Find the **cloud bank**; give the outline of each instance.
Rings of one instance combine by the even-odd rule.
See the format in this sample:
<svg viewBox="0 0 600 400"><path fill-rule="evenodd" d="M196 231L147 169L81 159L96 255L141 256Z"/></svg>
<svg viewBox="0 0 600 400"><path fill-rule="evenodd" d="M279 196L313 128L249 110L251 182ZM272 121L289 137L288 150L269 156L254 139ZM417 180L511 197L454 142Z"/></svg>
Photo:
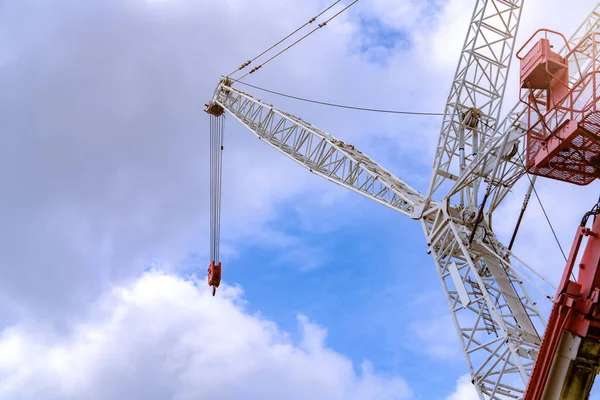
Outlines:
<svg viewBox="0 0 600 400"><path fill-rule="evenodd" d="M204 284L153 271L145 274L129 286L117 287L103 295L89 310L86 317L70 324L67 334L57 333L49 327L35 324L20 324L4 331L0 340L0 397L4 399L161 399L284 399L395 400L412 398L407 383L399 378L379 375L366 361L356 372L350 360L325 345L326 331L299 315L300 339L296 342L271 321L256 315L250 315L244 310L242 294L238 288L226 287L214 299Z"/></svg>

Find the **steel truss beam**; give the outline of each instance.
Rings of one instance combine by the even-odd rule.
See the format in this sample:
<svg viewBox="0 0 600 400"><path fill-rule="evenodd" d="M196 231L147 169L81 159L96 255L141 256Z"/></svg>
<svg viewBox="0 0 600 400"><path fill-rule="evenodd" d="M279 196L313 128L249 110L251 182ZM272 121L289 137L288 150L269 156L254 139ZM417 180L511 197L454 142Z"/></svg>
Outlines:
<svg viewBox="0 0 600 400"><path fill-rule="evenodd" d="M474 221L464 218L455 223L447 211L439 209L439 226L424 220L422 224L439 274L476 389L481 399L522 398L535 361L540 342L535 327L544 328L545 322L529 296L524 285L511 262L509 253L503 246L487 245L480 240L469 246L463 230L470 232L476 227ZM447 178L455 181L445 197L447 202L458 194L465 193L465 212L478 206L477 192L484 182L493 187L486 218L478 225L476 235L487 237L493 243L491 225L492 213L524 174L524 159L519 145L527 130L525 103L519 102L509 112L497 129L491 129L486 132L472 128L473 139L478 133L484 140L479 140L480 148L472 146L466 169L460 166L459 133L465 136L464 147L468 147L468 129L454 110L453 125L443 125L439 143L451 143L450 152L439 146L429 196L436 191ZM568 42L571 49L591 32L600 29L600 3L588 16ZM571 82L577 82L598 61L590 59L589 54L600 54L590 49L586 54L577 54L571 61ZM495 127L500 104L495 108L489 107L480 117L491 119L492 123L485 124L483 129ZM461 106L459 95L453 98L454 85L448 102ZM448 173L453 161L458 163L458 174ZM478 15L478 8L489 2L481 1L475 8L474 16ZM498 285L504 278L510 282L514 292L506 284ZM503 270L507 276L499 279L498 272ZM514 39L505 43L512 50ZM498 72L502 79L506 79L507 72ZM457 91L470 89L469 83L462 89L459 85ZM495 274L489 265L500 267ZM474 301L473 298L481 298L486 301ZM523 309L519 309L518 302L523 303ZM468 51L463 50L462 61ZM446 228L446 234L437 233ZM495 87L505 86L504 81ZM473 341L476 335L483 336ZM474 101L470 106L478 107ZM471 144L479 144L474 139Z"/></svg>
<svg viewBox="0 0 600 400"><path fill-rule="evenodd" d="M509 251L497 241L486 223L480 224L473 245L468 244L472 224L465 223L456 208L439 208L434 219L422 219L422 226L444 290L448 304L476 390L481 398L490 399L522 398L540 343L539 329L543 329L545 322L535 303L529 295L523 279L511 259Z"/></svg>
<svg viewBox="0 0 600 400"><path fill-rule="evenodd" d="M510 192L516 183L525 173L524 161L525 143L524 138L527 131L527 107L524 102L529 93L524 92L521 99L508 113L499 126L481 150L480 155L473 160L454 184L448 194L449 197L457 194L466 187L480 187L484 181L496 187L489 203L488 213L492 214ZM570 82L574 84L579 81L595 64L596 68L600 62L600 51L596 50L596 60L591 59L592 49L588 49L584 52L580 51L574 54L570 61ZM568 40L569 48L573 48L591 33L600 31L600 4L598 4ZM491 173L498 161L499 167L495 177ZM564 45L560 51L564 52Z"/></svg>
<svg viewBox="0 0 600 400"><path fill-rule="evenodd" d="M409 216L413 214L415 205L423 203L423 195L403 182L353 146L345 143L320 130L297 117L267 105L247 94L221 83L217 89L215 102L225 109L259 138L312 172L344 187L361 194Z"/></svg>

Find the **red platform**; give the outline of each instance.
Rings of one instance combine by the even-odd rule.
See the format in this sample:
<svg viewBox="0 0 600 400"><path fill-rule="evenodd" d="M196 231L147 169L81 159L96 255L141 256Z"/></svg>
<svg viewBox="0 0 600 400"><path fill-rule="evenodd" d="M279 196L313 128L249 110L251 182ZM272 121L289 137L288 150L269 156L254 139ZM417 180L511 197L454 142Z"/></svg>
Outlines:
<svg viewBox="0 0 600 400"><path fill-rule="evenodd" d="M568 66L568 58L584 47L596 46L596 35L589 35L563 57L551 50L550 41L544 36L523 56L519 55L532 39L530 39L517 55L521 61L521 87L530 92L526 102L528 106L528 120L526 168L529 173L580 185L587 185L600 176L600 87L600 71L593 69L572 86L568 84L569 71ZM535 34L542 32L546 34L553 31L541 30Z"/></svg>
<svg viewBox="0 0 600 400"><path fill-rule="evenodd" d="M541 117L534 112L529 118L530 124L527 134L527 171L533 174L581 185L587 185L600 176L599 162L600 152L600 89L598 85L600 72L595 72L583 78L569 93L562 102Z"/></svg>

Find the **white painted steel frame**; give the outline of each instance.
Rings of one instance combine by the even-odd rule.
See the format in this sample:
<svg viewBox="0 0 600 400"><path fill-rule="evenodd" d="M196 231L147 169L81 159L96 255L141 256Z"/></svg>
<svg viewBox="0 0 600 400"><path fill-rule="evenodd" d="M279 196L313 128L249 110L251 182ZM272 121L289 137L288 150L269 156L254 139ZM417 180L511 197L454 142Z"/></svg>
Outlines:
<svg viewBox="0 0 600 400"><path fill-rule="evenodd" d="M530 296L521 275L511 261L510 252L496 240L490 229L484 224L480 224L480 229L472 245L468 246L468 237L472 228L461 221L455 208L444 210L440 206L434 219L422 219L422 226L442 284L473 382L481 399L498 399L521 398L532 369L540 342L539 330L543 329L545 322L535 303ZM463 288L458 287L451 271L455 264L461 276ZM469 300L466 304L460 293L466 289Z"/></svg>
<svg viewBox="0 0 600 400"><path fill-rule="evenodd" d="M508 72L513 56L513 50L523 4L523 0L477 0L447 101L446 107L433 165L433 170L427 197L429 199L440 194L440 190L444 190L443 183L448 180L455 180L461 175L465 165L470 164L494 131L497 124L504 94ZM475 180L474 185L464 188L461 194L461 202L469 208L475 208L478 204L477 196L479 189ZM475 129L470 129L467 121L463 119L463 114L474 108L481 113L479 124Z"/></svg>
<svg viewBox="0 0 600 400"><path fill-rule="evenodd" d="M448 196L454 196L467 186L480 186L484 181L491 182L495 189L487 210L491 214L496 209L512 189L516 183L525 173L524 161L525 143L525 135L527 131L527 107L524 103L519 101L507 114L498 128L481 150L480 155L474 159L449 191ZM595 51L598 56L594 61L588 56L593 52L590 48L587 54L579 52L570 61L570 83L575 83L584 75L591 70L593 63L597 67L600 62L600 51ZM586 18L572 36L567 40L571 49L590 33L600 31L600 2ZM514 156L501 160L496 177L490 177L490 173L498 159L498 155L503 145L505 146L505 154L515 152ZM529 94L525 91L522 95L522 101ZM563 44L559 52L565 51Z"/></svg>
<svg viewBox="0 0 600 400"><path fill-rule="evenodd" d="M403 182L353 146L345 143L320 130L297 117L274 108L237 89L220 84L214 100L257 136L310 171L340 185L370 198L409 216L413 214L415 204L423 203L423 195Z"/></svg>
<svg viewBox="0 0 600 400"><path fill-rule="evenodd" d="M506 303L506 312L497 310L500 303L491 300L496 296L510 299L514 295L503 289L497 290L493 286L498 283L492 273L491 280L477 271L481 266L500 262L512 282L517 282L514 288L535 326L544 328L545 322L529 296L523 283L508 262L507 250L497 245L483 246L485 254L480 253L482 244L469 246L464 233L449 217L447 211L440 209L438 219L446 221L437 227L428 220L421 221L446 294L456 328L461 340L474 383L481 399L522 398L541 341L532 334L525 334L532 327L518 320L515 308ZM491 200L482 223L485 234L493 237L493 233L487 224L491 225L492 214L514 185L525 173L521 147L525 146L523 138L527 130L526 107L520 101L505 117L498 129L474 131L483 137L481 149L471 146L470 166L458 169L457 177L450 168L460 161L458 150L458 129L465 129L456 112L448 125L443 126L439 141L444 147L438 146L429 196L437 190L446 179L456 180L444 199L448 204L454 196L464 191L467 209L477 207L477 192L484 182L492 185ZM475 277L478 281L470 295L483 297L486 301L473 303L467 306L461 303L459 292L447 268L449 264L463 265L463 282L471 282ZM599 30L600 4L598 4L570 39L568 44L571 48L590 32ZM597 62L582 54L570 65L572 82L576 82ZM500 97L495 109L489 102L488 110L497 114L488 114L489 123L483 128L495 126L501 101ZM464 103L451 104L465 87L452 87L449 102L450 108L464 107ZM486 341L483 331L496 333L498 337L487 335L488 346L478 346L471 348L474 336L482 335L481 344ZM506 83L488 81L491 93L503 91ZM475 8L474 16L478 15L478 7L483 7L490 2L480 1ZM467 57L469 38L467 38L461 62ZM513 47L514 41L507 36L504 46ZM516 323L503 323L503 317L515 319ZM461 78L460 65L453 86ZM464 315L467 310L471 311L475 318ZM497 72L506 80L507 72ZM480 108L476 102L466 105ZM446 228L446 234L435 233ZM464 221L468 226L472 230L474 225ZM467 92L472 85L466 84ZM496 348L491 343L499 343Z"/></svg>

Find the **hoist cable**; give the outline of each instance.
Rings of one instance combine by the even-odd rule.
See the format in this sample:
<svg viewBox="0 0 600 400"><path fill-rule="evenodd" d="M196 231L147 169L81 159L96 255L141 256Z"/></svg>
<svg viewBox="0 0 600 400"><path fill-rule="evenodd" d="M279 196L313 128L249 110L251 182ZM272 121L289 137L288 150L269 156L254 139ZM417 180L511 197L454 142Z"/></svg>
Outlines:
<svg viewBox="0 0 600 400"><path fill-rule="evenodd" d="M219 221L218 208L219 204L218 193L219 182L218 181L218 155L217 148L218 144L219 118L215 117L216 122L215 133L215 140L213 148L214 154L214 173L215 197L214 199L215 205L213 210L215 215L214 222L214 232L213 237L214 245L215 263L219 262L218 261L218 252L217 248L218 236L218 219Z"/></svg>
<svg viewBox="0 0 600 400"><path fill-rule="evenodd" d="M316 19L329 10L342 0L337 0L332 4L298 28L270 47L252 59L244 63L237 69L233 71L226 76L230 77L233 74L243 69L262 56L286 40L308 25L316 21Z"/></svg>
<svg viewBox="0 0 600 400"><path fill-rule="evenodd" d="M221 208L222 186L222 158L223 142L224 124L223 117L211 116L210 121L210 251L211 261L218 263L219 259L220 243L220 226Z"/></svg>
<svg viewBox="0 0 600 400"><path fill-rule="evenodd" d="M514 230L509 243L508 249L511 250L514 244L519 229L525 212L529 203L529 200L531 196L531 193L535 184L537 177L535 176L531 179L530 184L525 196Z"/></svg>
<svg viewBox="0 0 600 400"><path fill-rule="evenodd" d="M209 118L210 129L209 127L209 157L210 161L209 174L210 192L209 197L209 213L210 211L209 220L210 218L209 225L209 230L210 228L209 236L210 242L211 240L210 247L210 259L213 260L212 241L212 228L213 224L212 221L213 199L213 192L212 171L213 169L212 164L213 132L213 119L211 115Z"/></svg>
<svg viewBox="0 0 600 400"><path fill-rule="evenodd" d="M560 242L546 211L534 185L531 178L527 172L524 172L532 186L533 192L542 210L546 220L551 230L555 240L562 254L566 263L567 258L565 253ZM520 153L517 153L520 160L524 168L526 168L523 160Z"/></svg>
<svg viewBox="0 0 600 400"><path fill-rule="evenodd" d="M222 159L224 128L224 118L223 116L217 117L219 121L219 142L217 146L218 162L218 185L217 202L218 200L217 209L217 224L216 247L216 255L218 260L220 253L220 242L221 214L221 210L222 202L221 204L222 192Z"/></svg>
<svg viewBox="0 0 600 400"><path fill-rule="evenodd" d="M232 78L232 81L236 82L249 87L276 95L296 100L322 105L333 107L363 111L382 113L410 115L435 116L443 116L443 113L427 112L405 111L370 108L346 105L315 100L296 96L272 90L264 88L244 82L240 80Z"/></svg>
<svg viewBox="0 0 600 400"><path fill-rule="evenodd" d="M312 34L321 28L348 9L353 5L359 1L355 0L354 1L335 14L324 22L319 24L317 27L310 31L299 39L277 53L273 56L244 75L238 79L242 79L250 74L255 72L274 59Z"/></svg>
<svg viewBox="0 0 600 400"><path fill-rule="evenodd" d="M214 204L213 213L215 214L214 221L213 243L215 263L217 263L218 257L217 249L218 221L218 153L216 149L218 144L218 140L219 120L215 116L215 137L213 147L214 167L213 165L214 170L213 175L214 173L213 181L214 179Z"/></svg>
<svg viewBox="0 0 600 400"><path fill-rule="evenodd" d="M214 183L214 138L215 134L214 133L214 118L212 115L210 118L210 148L210 171L209 169L210 177L210 237L210 257L211 261L214 261L214 217L215 219L214 210L214 202L215 198Z"/></svg>
<svg viewBox="0 0 600 400"><path fill-rule="evenodd" d="M217 179L216 168L217 164L215 147L217 142L217 129L218 120L214 116L210 118L213 120L213 127L211 133L212 140L211 149L211 180L212 194L211 219L212 217L211 226L211 247L212 255L211 259L215 262L217 257L216 252L216 227L217 215L216 211L217 203Z"/></svg>

